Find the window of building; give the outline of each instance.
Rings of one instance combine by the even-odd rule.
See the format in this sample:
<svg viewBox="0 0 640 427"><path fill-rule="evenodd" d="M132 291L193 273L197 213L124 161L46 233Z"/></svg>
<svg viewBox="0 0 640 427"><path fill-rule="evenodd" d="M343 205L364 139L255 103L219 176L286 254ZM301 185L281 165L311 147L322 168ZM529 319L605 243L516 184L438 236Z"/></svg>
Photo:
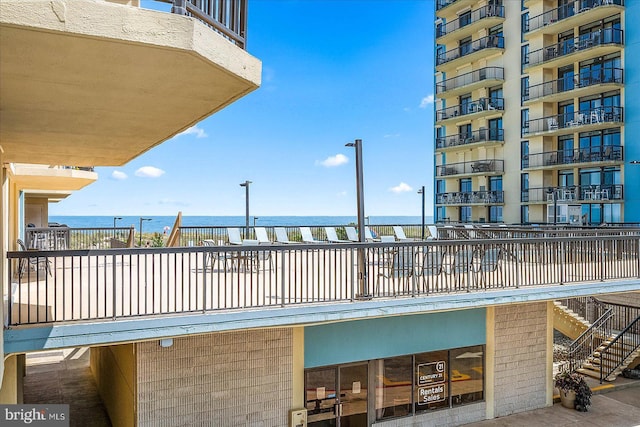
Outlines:
<svg viewBox="0 0 640 427"><path fill-rule="evenodd" d="M459 15L458 19L459 21L459 27L461 28L470 24L471 22L471 11L469 10Z"/></svg>
<svg viewBox="0 0 640 427"><path fill-rule="evenodd" d="M460 209L460 222L466 223L472 221L472 210L470 206L461 206Z"/></svg>
<svg viewBox="0 0 640 427"><path fill-rule="evenodd" d="M526 134L529 133L529 109L522 109L521 112L521 136Z"/></svg>
<svg viewBox="0 0 640 427"><path fill-rule="evenodd" d="M612 204L603 204L603 221L606 223L622 223L621 210L621 205L616 203Z"/></svg>
<svg viewBox="0 0 640 427"><path fill-rule="evenodd" d="M472 37L470 36L459 41L459 55L462 56L467 54L470 53L472 45Z"/></svg>
<svg viewBox="0 0 640 427"><path fill-rule="evenodd" d="M558 137L558 163L574 163L574 139L573 135L563 135Z"/></svg>
<svg viewBox="0 0 640 427"><path fill-rule="evenodd" d="M489 189L492 191L502 191L503 188L502 183L502 176L491 176L489 179Z"/></svg>
<svg viewBox="0 0 640 427"><path fill-rule="evenodd" d="M440 206L436 208L436 222L448 222L448 218L446 215L446 207L442 206Z"/></svg>
<svg viewBox="0 0 640 427"><path fill-rule="evenodd" d="M529 175L528 173L525 173L521 174L521 201L524 202L528 202L529 200Z"/></svg>
<svg viewBox="0 0 640 427"><path fill-rule="evenodd" d="M558 104L558 113L559 117L558 122L562 124L562 127L570 127L570 122L572 123L576 120L573 101L566 101Z"/></svg>
<svg viewBox="0 0 640 427"><path fill-rule="evenodd" d="M529 167L529 141L521 141L521 169L524 169Z"/></svg>
<svg viewBox="0 0 640 427"><path fill-rule="evenodd" d="M558 171L558 186L561 187L570 187L574 186L574 177L573 170L562 170Z"/></svg>
<svg viewBox="0 0 640 427"><path fill-rule="evenodd" d="M460 192L471 192L472 190L472 182L471 178L465 178L460 180Z"/></svg>
<svg viewBox="0 0 640 427"><path fill-rule="evenodd" d="M460 96L459 101L460 109L462 114L468 114L472 111L470 111L470 106L472 103L472 98L471 94L465 94Z"/></svg>
<svg viewBox="0 0 640 427"><path fill-rule="evenodd" d="M558 92L568 91L574 89L574 68L572 64L568 66L564 67L558 69Z"/></svg>
<svg viewBox="0 0 640 427"><path fill-rule="evenodd" d="M495 223L498 222L503 222L503 207L501 206L490 206L489 209L489 222Z"/></svg>
<svg viewBox="0 0 640 427"><path fill-rule="evenodd" d="M522 205L521 208L521 221L519 221L523 224L527 224L530 222L529 219L529 206L527 205Z"/></svg>
<svg viewBox="0 0 640 427"><path fill-rule="evenodd" d="M529 98L529 76L526 76L521 78L521 104L522 106L523 102L528 100Z"/></svg>
<svg viewBox="0 0 640 427"><path fill-rule="evenodd" d="M472 134L472 127L470 123L458 126L458 132L461 139L464 139L471 138Z"/></svg>
<svg viewBox="0 0 640 427"><path fill-rule="evenodd" d="M521 74L524 74L524 70L525 68L529 63L529 46L528 44L526 45L522 45L521 48Z"/></svg>
<svg viewBox="0 0 640 427"><path fill-rule="evenodd" d="M525 42L526 41L524 35L525 33L529 31L529 14L530 13L526 12L521 15L521 42Z"/></svg>
<svg viewBox="0 0 640 427"><path fill-rule="evenodd" d="M500 118L491 119L488 121L489 131L489 140L494 141L500 140L500 133L503 127L503 124L501 116Z"/></svg>

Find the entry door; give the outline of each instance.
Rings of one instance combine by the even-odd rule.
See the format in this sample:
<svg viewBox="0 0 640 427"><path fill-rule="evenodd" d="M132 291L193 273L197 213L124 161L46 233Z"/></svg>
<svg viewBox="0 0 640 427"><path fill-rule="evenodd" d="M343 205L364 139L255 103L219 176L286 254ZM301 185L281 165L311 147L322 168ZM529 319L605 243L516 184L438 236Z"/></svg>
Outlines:
<svg viewBox="0 0 640 427"><path fill-rule="evenodd" d="M368 390L367 386L368 374L367 364L359 364L338 367L334 367L307 371L305 377L305 391L306 407L308 411L308 426L313 427L368 427L367 414Z"/></svg>

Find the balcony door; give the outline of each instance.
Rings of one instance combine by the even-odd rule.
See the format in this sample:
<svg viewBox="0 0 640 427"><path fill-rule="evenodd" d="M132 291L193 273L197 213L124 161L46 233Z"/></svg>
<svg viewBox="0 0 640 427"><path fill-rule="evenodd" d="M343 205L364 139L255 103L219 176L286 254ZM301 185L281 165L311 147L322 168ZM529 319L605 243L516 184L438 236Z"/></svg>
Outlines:
<svg viewBox="0 0 640 427"><path fill-rule="evenodd" d="M368 366L365 362L359 364L347 365L310 370L305 373L305 399L308 412L308 427L368 427Z"/></svg>

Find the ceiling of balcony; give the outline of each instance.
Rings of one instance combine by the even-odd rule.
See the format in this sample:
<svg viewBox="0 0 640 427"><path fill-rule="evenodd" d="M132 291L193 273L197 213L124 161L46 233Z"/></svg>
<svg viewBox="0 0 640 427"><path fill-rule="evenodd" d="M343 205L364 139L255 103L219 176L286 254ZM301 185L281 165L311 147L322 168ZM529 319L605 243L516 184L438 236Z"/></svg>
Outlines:
<svg viewBox="0 0 640 427"><path fill-rule="evenodd" d="M0 139L5 162L99 166L121 165L219 110L260 86L261 62L193 18L105 2L85 0L62 0L54 2L6 0L0 4Z"/></svg>

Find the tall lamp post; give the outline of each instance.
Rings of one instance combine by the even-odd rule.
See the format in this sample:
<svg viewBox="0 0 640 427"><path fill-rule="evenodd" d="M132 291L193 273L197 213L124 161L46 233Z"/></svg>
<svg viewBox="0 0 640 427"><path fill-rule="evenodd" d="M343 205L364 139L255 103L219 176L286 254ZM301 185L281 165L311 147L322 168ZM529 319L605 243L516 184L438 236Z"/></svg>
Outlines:
<svg viewBox="0 0 640 427"><path fill-rule="evenodd" d="M255 230L257 220L260 218L255 216L253 218L253 226Z"/></svg>
<svg viewBox="0 0 640 427"><path fill-rule="evenodd" d="M421 221L421 239L425 241L425 186L423 185L416 193L421 194L422 198L422 207L421 214L422 212Z"/></svg>
<svg viewBox="0 0 640 427"><path fill-rule="evenodd" d="M238 184L242 187L245 187L245 201L246 205L245 218L245 239L249 239L249 217L250 219L249 212L249 187L252 182L247 180L243 183Z"/></svg>
<svg viewBox="0 0 640 427"><path fill-rule="evenodd" d="M345 144L346 147L354 147L356 156L356 180L357 212L358 242L365 242L365 221L363 183L362 139L357 139L352 143ZM357 297L363 299L368 299L372 297L368 294L365 265L366 264L364 248L358 248L358 273L359 287Z"/></svg>
<svg viewBox="0 0 640 427"><path fill-rule="evenodd" d="M113 220L113 227L115 230L116 226L116 222L117 220L121 220L124 218L120 217L114 217Z"/></svg>
<svg viewBox="0 0 640 427"><path fill-rule="evenodd" d="M140 223L139 228L140 232L139 241L139 246L142 246L142 237L143 221L150 221L153 219L151 218L146 218L140 217Z"/></svg>

